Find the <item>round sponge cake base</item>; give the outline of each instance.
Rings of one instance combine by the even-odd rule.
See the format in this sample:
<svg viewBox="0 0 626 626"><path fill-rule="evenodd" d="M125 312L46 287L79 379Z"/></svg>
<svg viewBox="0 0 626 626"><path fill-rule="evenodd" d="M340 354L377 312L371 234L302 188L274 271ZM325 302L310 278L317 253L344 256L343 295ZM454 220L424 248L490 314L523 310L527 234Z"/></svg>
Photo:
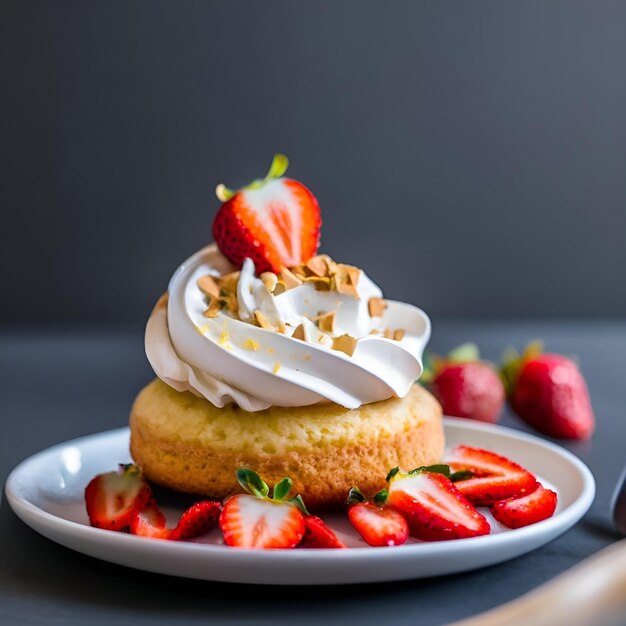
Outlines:
<svg viewBox="0 0 626 626"><path fill-rule="evenodd" d="M132 458L147 478L157 484L177 491L220 499L241 491L234 474L239 467L252 468L271 486L287 475L293 480L293 495L300 493L309 509L345 504L349 489L356 485L368 496L386 486L385 478L389 470L397 466L404 470L440 462L444 446L442 411L438 401L426 390L416 383L405 398L394 398L349 409L331 403L302 407L275 407L259 412L246 412L231 404L221 409L188 392L178 392L156 378L139 393L133 405L130 420Z"/></svg>

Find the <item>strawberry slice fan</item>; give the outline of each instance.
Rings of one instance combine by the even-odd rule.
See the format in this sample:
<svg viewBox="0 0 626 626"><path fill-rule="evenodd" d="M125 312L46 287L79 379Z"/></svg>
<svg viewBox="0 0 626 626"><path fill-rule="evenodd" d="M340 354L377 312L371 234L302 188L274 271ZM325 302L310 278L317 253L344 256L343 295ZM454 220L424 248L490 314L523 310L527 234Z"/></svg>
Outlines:
<svg viewBox="0 0 626 626"><path fill-rule="evenodd" d="M267 271L279 273L282 268L299 265L314 256L319 246L321 223L320 207L315 197L308 188L298 181L283 177L289 163L286 155L276 154L265 178L255 180L245 186L234 191L221 184L216 187L216 195L222 203L213 221L213 237L222 253L239 268L247 256L253 260L258 274Z"/></svg>
<svg viewBox="0 0 626 626"><path fill-rule="evenodd" d="M447 463L421 467L405 472L395 466L386 477L387 486L368 499L357 486L351 488L346 499L346 515L352 526L368 545L378 547L403 545L410 537L425 541L441 541L489 535L492 528L477 507L489 507L495 519L504 526L514 529L539 522L553 515L557 504L557 494L540 484L532 473L513 461L488 450L458 444L450 452ZM257 473L246 467L236 471L237 480L244 493L233 494L224 500L200 500L184 511L174 527L168 527L149 485L136 465L119 465L118 470L98 475L91 480L85 491L86 508L92 526L151 538L178 541L194 540L218 526L226 546L267 549L288 548L347 548L322 518L310 513L299 494L291 496L292 480L286 476L272 488Z"/></svg>

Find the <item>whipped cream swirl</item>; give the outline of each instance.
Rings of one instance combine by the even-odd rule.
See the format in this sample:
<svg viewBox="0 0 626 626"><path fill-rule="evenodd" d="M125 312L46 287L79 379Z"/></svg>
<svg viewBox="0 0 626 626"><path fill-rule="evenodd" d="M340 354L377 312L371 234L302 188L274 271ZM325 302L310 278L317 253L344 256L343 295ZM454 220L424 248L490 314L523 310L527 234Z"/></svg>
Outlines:
<svg viewBox="0 0 626 626"><path fill-rule="evenodd" d="M196 282L206 274L219 276L236 270L213 243L194 254L177 269L169 282L168 291L154 307L146 326L145 345L147 357L157 376L178 391L190 391L221 408L232 401L246 411L258 411L273 406L304 406L329 401L351 408L396 396L404 397L423 371L422 353L430 337L430 320L422 310L409 304L388 300L381 317L371 317L368 308L369 299L382 297L381 291L362 271L356 289L358 297L330 291L320 291L307 282L274 296L255 274L253 261L245 259L237 288L239 320L222 310L213 318L205 318L206 301ZM322 333L310 318L335 310L333 333ZM353 353L349 355L332 347L333 338L348 334L357 340ZM254 311L260 311L270 323L282 326L284 333L252 325ZM381 331L386 328L402 329L405 333L400 340L386 338ZM291 336L298 326L304 332L304 340Z"/></svg>

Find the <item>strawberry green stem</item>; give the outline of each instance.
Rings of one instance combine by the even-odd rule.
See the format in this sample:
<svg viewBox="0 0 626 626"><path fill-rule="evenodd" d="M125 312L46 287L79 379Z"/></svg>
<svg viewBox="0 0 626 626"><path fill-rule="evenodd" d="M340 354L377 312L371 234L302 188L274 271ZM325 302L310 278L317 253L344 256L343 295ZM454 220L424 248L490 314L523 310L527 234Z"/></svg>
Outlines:
<svg viewBox="0 0 626 626"><path fill-rule="evenodd" d="M287 157L283 154L277 153L279 154L275 154L273 160L266 176L264 180L266 182L273 179L280 178L286 171L289 165L289 161Z"/></svg>
<svg viewBox="0 0 626 626"><path fill-rule="evenodd" d="M247 185L239 189L234 191L223 184L218 184L215 191L217 197L221 202L225 202L231 199L237 192L249 189L256 189L260 188L271 181L281 177L287 170L289 163L288 158L283 154L277 152L274 156L267 174L264 179L256 179Z"/></svg>
<svg viewBox="0 0 626 626"><path fill-rule="evenodd" d="M543 343L538 340L534 340L526 346L524 352L520 355L518 351L511 347L507 348L504 352L500 369L500 376L503 381L507 395L510 395L514 389L520 372L525 362L540 355L543 350Z"/></svg>
<svg viewBox="0 0 626 626"><path fill-rule="evenodd" d="M446 361L453 363L474 362L479 360L480 356L478 346L472 342L467 342L455 348L455 349L448 353Z"/></svg>

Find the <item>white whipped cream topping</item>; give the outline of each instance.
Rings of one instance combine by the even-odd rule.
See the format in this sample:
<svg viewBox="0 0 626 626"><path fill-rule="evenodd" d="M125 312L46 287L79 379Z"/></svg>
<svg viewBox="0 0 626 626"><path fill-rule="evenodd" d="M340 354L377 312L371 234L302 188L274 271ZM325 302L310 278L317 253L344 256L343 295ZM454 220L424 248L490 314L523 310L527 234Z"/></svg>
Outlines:
<svg viewBox="0 0 626 626"><path fill-rule="evenodd" d="M178 391L188 390L220 407L232 401L246 411L257 411L273 406L303 406L329 401L351 408L395 396L404 397L422 373L422 353L430 337L430 320L422 310L409 304L388 300L382 317L370 317L368 309L369 298L382 296L381 290L362 272L357 285L358 298L336 292L316 290L313 284L306 283L274 296L255 275L253 262L247 259L242 268L238 287L239 321L222 311L214 318L205 318L206 301L195 281L205 274L219 275L235 270L213 243L193 255L176 270L168 285L168 296L157 303L147 323L145 335L146 354L157 376ZM332 337L348 334L358 340L352 356L331 348ZM336 310L333 333L321 333L309 317ZM285 323L284 334L249 324L258 308L271 323ZM406 332L401 340L387 339L371 330L401 329ZM299 324L304 326L305 342L290 336Z"/></svg>

